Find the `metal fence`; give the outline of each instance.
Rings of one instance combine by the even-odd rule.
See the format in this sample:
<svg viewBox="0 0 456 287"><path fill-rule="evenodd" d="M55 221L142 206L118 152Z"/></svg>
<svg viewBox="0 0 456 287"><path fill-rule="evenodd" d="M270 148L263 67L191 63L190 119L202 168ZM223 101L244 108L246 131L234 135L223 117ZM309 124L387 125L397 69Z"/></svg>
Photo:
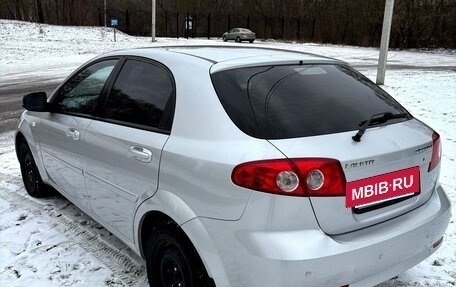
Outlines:
<svg viewBox="0 0 456 287"><path fill-rule="evenodd" d="M315 34L315 19L309 19L302 17L279 17L221 14L185 13L179 12L163 11L156 14L156 36L160 37L185 38L219 38L225 32L232 28L239 27L250 29L256 33L257 38L291 40L303 40L310 41L314 40ZM151 12L138 10L133 12L126 10L109 9L108 12L108 17L114 17L119 19L118 29L129 34L147 36L151 34Z"/></svg>

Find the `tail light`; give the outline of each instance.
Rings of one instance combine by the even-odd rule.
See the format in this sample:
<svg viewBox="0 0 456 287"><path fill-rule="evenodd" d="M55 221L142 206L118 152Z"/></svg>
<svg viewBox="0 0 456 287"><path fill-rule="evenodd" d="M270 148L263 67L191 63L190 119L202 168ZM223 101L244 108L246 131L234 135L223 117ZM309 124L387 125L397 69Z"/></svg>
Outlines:
<svg viewBox="0 0 456 287"><path fill-rule="evenodd" d="M268 160L249 162L241 164L235 167L232 173L232 181L237 185L247 188L270 193L297 196L345 196L345 177L339 161L333 159L319 158L298 158L296 159L286 159Z"/></svg>
<svg viewBox="0 0 456 287"><path fill-rule="evenodd" d="M429 165L428 172L432 171L440 162L442 153L442 148L440 136L437 132L434 131L432 135L433 144L432 155L431 161Z"/></svg>

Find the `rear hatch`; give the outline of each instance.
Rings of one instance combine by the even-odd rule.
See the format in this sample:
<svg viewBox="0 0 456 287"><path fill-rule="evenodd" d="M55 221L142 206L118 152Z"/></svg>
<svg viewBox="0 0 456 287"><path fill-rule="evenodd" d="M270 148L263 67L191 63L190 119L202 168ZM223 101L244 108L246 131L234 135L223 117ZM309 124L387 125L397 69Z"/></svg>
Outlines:
<svg viewBox="0 0 456 287"><path fill-rule="evenodd" d="M369 129L363 137L360 143L355 143L351 138L355 132L348 132L314 137L279 140L271 140L272 144L290 158L315 157L332 158L340 160L347 184L361 182L353 195L353 189L347 187L346 196L330 197L310 197L314 212L322 230L329 234L340 234L372 225L400 215L418 207L427 201L430 197L437 181L438 172L427 172L432 154L432 131L426 128L419 122L415 120ZM387 192L391 192L394 184L397 189L405 188L417 182L412 191L407 191L402 197L385 198L381 200L372 202L368 197L374 197L375 190L379 193L378 183L388 181L388 188ZM366 198L370 203L347 207L347 196L356 199ZM418 167L418 176L409 173L403 174L397 171L408 170ZM370 179L370 185L374 186L373 191L362 189L369 184L362 184L365 179ZM394 176L394 180L383 179L390 174Z"/></svg>
<svg viewBox="0 0 456 287"><path fill-rule="evenodd" d="M255 37L255 33L247 29L240 29L240 31L241 35L251 38L251 37Z"/></svg>
<svg viewBox="0 0 456 287"><path fill-rule="evenodd" d="M339 160L347 183L339 196L309 196L315 215L323 231L329 234L341 234L369 226L395 217L417 208L429 199L437 181L439 168L428 171L433 153L433 131L410 115L399 103L368 79L348 66L339 64L301 64L293 65L266 65L259 67L248 67L226 70L212 74L213 83L222 104L230 117L239 128L251 136L267 140L288 158L329 158ZM355 141L353 137L365 125L365 134ZM374 115L387 115L378 118ZM305 181L301 174L301 182ZM374 120L367 122L374 116ZM393 189L399 193L392 193Z"/></svg>

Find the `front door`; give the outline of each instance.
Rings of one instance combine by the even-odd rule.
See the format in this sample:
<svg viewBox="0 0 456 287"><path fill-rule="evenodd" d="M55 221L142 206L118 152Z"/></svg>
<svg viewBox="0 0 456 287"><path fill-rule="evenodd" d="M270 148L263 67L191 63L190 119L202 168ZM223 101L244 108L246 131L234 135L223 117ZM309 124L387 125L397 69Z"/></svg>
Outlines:
<svg viewBox="0 0 456 287"><path fill-rule="evenodd" d="M89 125L99 97L107 80L117 61L116 59L98 62L85 68L78 72L65 83L59 89L50 101L54 111L47 113L43 113L40 123L40 139L43 162L52 184L61 192L86 211L91 211L88 199L83 175L81 154L85 152L84 141L85 130Z"/></svg>

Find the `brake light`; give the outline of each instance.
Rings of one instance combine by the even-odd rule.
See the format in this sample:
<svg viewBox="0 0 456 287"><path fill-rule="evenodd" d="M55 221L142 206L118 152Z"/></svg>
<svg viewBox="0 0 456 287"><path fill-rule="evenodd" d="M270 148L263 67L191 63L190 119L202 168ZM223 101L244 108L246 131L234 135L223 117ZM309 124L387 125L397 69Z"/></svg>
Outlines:
<svg viewBox="0 0 456 287"><path fill-rule="evenodd" d="M431 161L429 165L428 172L432 171L440 162L442 153L442 148L440 136L437 132L434 131L432 135L433 144L432 155Z"/></svg>
<svg viewBox="0 0 456 287"><path fill-rule="evenodd" d="M241 164L235 167L232 173L232 181L237 185L251 189L270 193L297 196L345 196L345 177L339 161L333 159L319 158L299 158L297 159L286 159L268 160L249 162Z"/></svg>

